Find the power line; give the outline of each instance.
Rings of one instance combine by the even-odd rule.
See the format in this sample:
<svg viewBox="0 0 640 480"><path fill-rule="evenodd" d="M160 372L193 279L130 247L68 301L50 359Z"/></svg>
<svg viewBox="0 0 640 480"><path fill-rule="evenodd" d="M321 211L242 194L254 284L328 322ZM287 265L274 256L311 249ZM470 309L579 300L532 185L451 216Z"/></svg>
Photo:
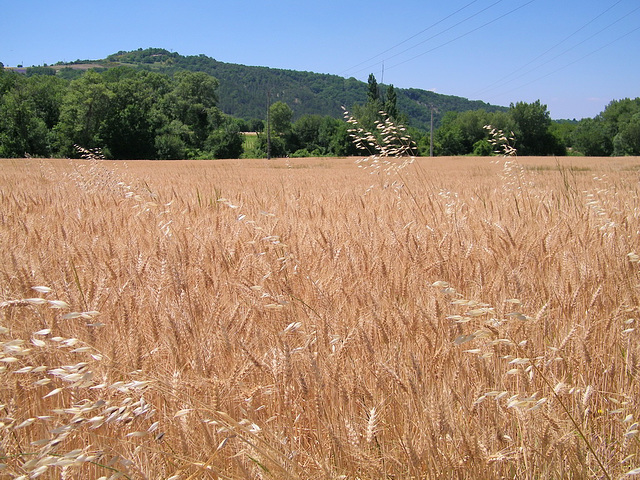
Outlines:
<svg viewBox="0 0 640 480"><path fill-rule="evenodd" d="M600 37L611 38L611 31L606 36L602 33L615 26L619 33L619 23L640 10L640 6L630 6L631 10L623 14L619 12L620 17L589 35L589 30L595 30L607 13L609 18L615 18L611 12L622 4L624 0L611 0L609 6L603 5L603 10L571 33L510 73L477 92L489 92L498 88L516 81L527 75L531 78L531 72L539 73L543 66L548 72L531 79L525 78L525 83L505 93L517 90L555 74L580 62L615 43L635 33L640 30L640 26L629 31L609 41ZM503 1L499 0L477 12L472 14L439 32L390 56L386 56L382 59L384 72L390 69L415 60L420 57L437 50L501 20L519 10L532 4L536 0L529 0L505 13L440 44L419 53L411 57L394 64L390 64L389 59L394 59L447 32L482 13ZM475 3L475 1L467 4L421 31L394 45L375 56L350 68L350 70L382 56L409 42L433 27L458 14ZM590 41L595 49L571 62L570 57L574 57L585 51L584 47L576 51L581 46ZM559 47L568 44L573 39L575 43L560 51ZM555 60L557 68L553 69L549 64ZM598 46L602 41L606 42L603 46ZM559 50L558 54L553 54L554 50ZM562 62L558 67L558 59ZM579 38L587 35L583 40ZM362 72L365 68L356 71ZM593 38L598 38L594 43ZM573 56L568 54L573 51Z"/></svg>
<svg viewBox="0 0 640 480"><path fill-rule="evenodd" d="M583 25L568 36L531 60L517 69L516 70L484 88L475 92L470 96L475 97L487 91L491 91L492 87L497 84L502 84L507 79L533 63L537 60L543 57L548 53L571 38L617 5L624 0L618 0L617 2L609 7L585 24Z"/></svg>
<svg viewBox="0 0 640 480"><path fill-rule="evenodd" d="M509 80L504 78L479 91L475 92L472 96L476 96L482 93L490 91L514 81L538 69L543 66L548 64L595 37L614 25L623 20L636 11L640 9L640 7L638 7L624 15L576 44L568 48L544 62L531 69L525 71L519 75ZM554 48L565 41L579 31L612 8L613 6L586 24L564 40L526 64L522 67L506 77L512 76L527 66L531 64Z"/></svg>
<svg viewBox="0 0 640 480"><path fill-rule="evenodd" d="M526 3L520 6L515 8L504 14L477 27L446 42L421 53L415 56L401 62L393 65L387 68L387 69L396 67L403 64L416 59L426 54L434 51L458 40L499 20L519 10L532 3L537 0L531 0Z"/></svg>
<svg viewBox="0 0 640 480"><path fill-rule="evenodd" d="M498 0L479 11L469 16L445 29L408 48L389 57L384 59L387 60L394 58L415 48L439 36L486 11L505 0ZM368 66L353 73L358 73L371 68L371 66ZM530 3L536 0L532 0L528 3ZM400 65L398 64L393 66ZM423 54L417 55L419 56Z"/></svg>
<svg viewBox="0 0 640 480"><path fill-rule="evenodd" d="M373 60L398 47L427 31L436 26L460 12L478 1L479 0L473 0L467 4L452 13L432 24L427 27L419 32L396 44L380 53L349 68L339 73L340 76L349 71Z"/></svg>
<svg viewBox="0 0 640 480"><path fill-rule="evenodd" d="M555 70L534 79L520 86L506 92L501 93L509 93L520 89L521 88L529 85L554 74L571 66L608 47L614 43L626 37L639 30L640 30L640 26L639 26L622 35L602 46L579 58L569 63L563 65Z"/></svg>

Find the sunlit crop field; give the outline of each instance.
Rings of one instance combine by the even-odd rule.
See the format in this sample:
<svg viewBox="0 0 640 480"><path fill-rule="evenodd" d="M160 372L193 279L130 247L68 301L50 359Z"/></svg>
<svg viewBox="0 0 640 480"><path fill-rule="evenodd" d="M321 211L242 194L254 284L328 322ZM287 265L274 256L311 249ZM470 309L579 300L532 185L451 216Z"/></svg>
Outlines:
<svg viewBox="0 0 640 480"><path fill-rule="evenodd" d="M304 159L148 162L17 159L0 162L0 477L197 479L619 478L639 467L640 369L640 158L423 158L388 174L349 159Z"/></svg>

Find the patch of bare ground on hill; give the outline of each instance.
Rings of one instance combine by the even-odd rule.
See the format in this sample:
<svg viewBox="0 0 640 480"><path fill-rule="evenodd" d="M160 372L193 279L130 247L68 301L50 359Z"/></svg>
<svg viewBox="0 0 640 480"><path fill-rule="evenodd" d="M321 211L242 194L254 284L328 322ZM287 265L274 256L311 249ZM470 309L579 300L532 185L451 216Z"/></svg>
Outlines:
<svg viewBox="0 0 640 480"><path fill-rule="evenodd" d="M194 161L0 160L0 476L104 478L363 478L618 478L640 466L638 374L640 366L640 207L638 158L520 158L423 157L399 171L387 164L388 174L354 158Z"/></svg>
<svg viewBox="0 0 640 480"><path fill-rule="evenodd" d="M107 65L102 64L98 63L75 63L71 64L52 65L49 67L58 70L65 68L70 68L76 70L87 70L95 68L107 68Z"/></svg>

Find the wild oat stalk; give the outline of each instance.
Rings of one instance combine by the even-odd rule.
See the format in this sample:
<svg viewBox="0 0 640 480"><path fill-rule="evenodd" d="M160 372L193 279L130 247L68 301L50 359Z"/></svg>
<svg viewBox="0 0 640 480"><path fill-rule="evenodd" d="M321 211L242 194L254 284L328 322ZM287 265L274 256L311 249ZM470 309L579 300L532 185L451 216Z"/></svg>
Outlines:
<svg viewBox="0 0 640 480"><path fill-rule="evenodd" d="M417 208L416 210L424 222L427 220L417 197L405 180L402 170L415 163L416 145L410 137L405 126L395 123L384 110L377 112L383 117L382 121L376 120L375 123L378 134L376 135L364 129L355 117L354 117L342 106L345 119L351 126L348 132L355 146L369 154L367 157L359 158L356 162L360 168L371 170L370 174L377 174L396 175L402 183L392 183L396 190L405 190Z"/></svg>
<svg viewBox="0 0 640 480"><path fill-rule="evenodd" d="M491 358L498 347L511 349L512 354L500 357L507 362L508 370L505 375L518 375L523 371L529 378L531 382L536 374L548 388L551 396L556 400L562 411L570 421L577 434L595 459L605 478L611 479L601 457L596 451L580 423L560 395L565 385L561 382L556 385L543 369L551 363L544 359L550 355L546 352L542 355L533 356L525 350L529 348L527 340L520 341L511 335L512 331L519 332L525 328L525 324L536 320L518 311L509 313L502 318L495 318L495 310L491 305L473 300L464 299L448 282L437 281L432 286L442 289L443 293L455 300L451 303L466 308L463 315L449 315L448 319L458 324L478 323L478 319L487 318L480 322L480 326L471 333L460 335L453 340L454 345L463 345L478 339L485 346L464 351L486 359ZM536 392L523 398L520 393L507 397L508 392L493 390L485 393L475 401L475 406L490 398L497 400L505 398L507 408L513 408L528 412L533 412L543 407L549 400L545 395L539 399ZM593 392L593 388L589 384L583 396L583 404L587 403ZM521 302L515 298L508 302L519 306Z"/></svg>
<svg viewBox="0 0 640 480"><path fill-rule="evenodd" d="M504 189L508 192L514 195L518 212L520 209L518 203L518 197L522 202L527 204L533 213L534 207L529 188L533 186L525 177L525 170L518 161L517 150L515 146L516 139L514 133L511 131L508 137L503 130L497 129L489 124L484 126L489 135L488 141L493 146L495 154L502 156L504 160L503 165L502 178L504 182Z"/></svg>
<svg viewBox="0 0 640 480"><path fill-rule="evenodd" d="M503 130L497 129L491 125L485 125L484 128L489 133L489 143L494 147L494 153L508 157L517 157L517 151L514 145L515 143L515 136L513 132L507 137Z"/></svg>
<svg viewBox="0 0 640 480"><path fill-rule="evenodd" d="M357 148L368 153L367 157L357 162L366 164L365 168L371 168L376 172L380 171L388 174L395 173L414 162L415 158L415 144L408 135L405 126L395 123L384 110L379 112L383 120L375 120L376 134L366 130L361 126L357 119L350 115L348 111L343 107L345 120L352 126L347 130ZM402 158L402 162L392 160Z"/></svg>
<svg viewBox="0 0 640 480"><path fill-rule="evenodd" d="M86 475L91 471L116 472L109 478L132 478L126 473L135 462L126 458L126 446L134 444L143 437L152 437L158 423L147 422L156 412L155 408L145 400L145 393L150 382L131 379L123 382L124 375L118 381L110 380L103 367L104 355L92 346L75 337L62 336L52 327L26 332L18 325L7 327L0 325L0 382L6 395L1 398L0 412L3 416L0 427L4 439L0 443L0 461L2 469L18 478L35 478L58 469L63 472L82 471ZM102 325L94 319L101 314L97 311L70 312L65 314L46 312L46 306L58 313L70 309L67 302L41 296L0 302L0 310L20 308L23 317L39 316L49 321L52 316L65 323L85 321L87 329L96 329ZM50 287L38 286L32 288L44 296L51 293ZM24 395L29 395L30 402L24 402ZM112 440L102 443L102 437Z"/></svg>
<svg viewBox="0 0 640 480"><path fill-rule="evenodd" d="M76 144L73 148L80 154L82 159L89 160L104 160L105 156L102 154L102 150L100 148L88 149Z"/></svg>

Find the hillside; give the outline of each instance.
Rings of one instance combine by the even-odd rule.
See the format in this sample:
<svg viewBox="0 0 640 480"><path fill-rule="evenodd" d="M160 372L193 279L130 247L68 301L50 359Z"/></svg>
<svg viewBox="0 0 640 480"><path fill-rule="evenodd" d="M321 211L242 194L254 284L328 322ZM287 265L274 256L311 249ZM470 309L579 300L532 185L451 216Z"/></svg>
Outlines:
<svg viewBox="0 0 640 480"><path fill-rule="evenodd" d="M220 109L227 114L244 119L265 118L268 90L272 101L283 101L291 107L294 113L294 119L306 114L328 115L338 118L342 115L341 105L348 108L357 103L364 103L366 99L367 84L354 78L345 78L335 75L243 65L221 62L205 55L185 56L159 48L150 48L127 52L121 51L101 60L79 60L70 64L60 63L54 66L57 70L86 69L89 64L99 68L106 68L123 65L171 74L181 70L201 71L216 77L220 83L218 91ZM398 106L401 111L407 114L411 125L423 129L428 129L430 120L430 105L437 109L434 118L436 126L447 111L462 111L482 109L489 111L505 110L506 108L455 96L445 95L418 89L405 89L397 88Z"/></svg>

